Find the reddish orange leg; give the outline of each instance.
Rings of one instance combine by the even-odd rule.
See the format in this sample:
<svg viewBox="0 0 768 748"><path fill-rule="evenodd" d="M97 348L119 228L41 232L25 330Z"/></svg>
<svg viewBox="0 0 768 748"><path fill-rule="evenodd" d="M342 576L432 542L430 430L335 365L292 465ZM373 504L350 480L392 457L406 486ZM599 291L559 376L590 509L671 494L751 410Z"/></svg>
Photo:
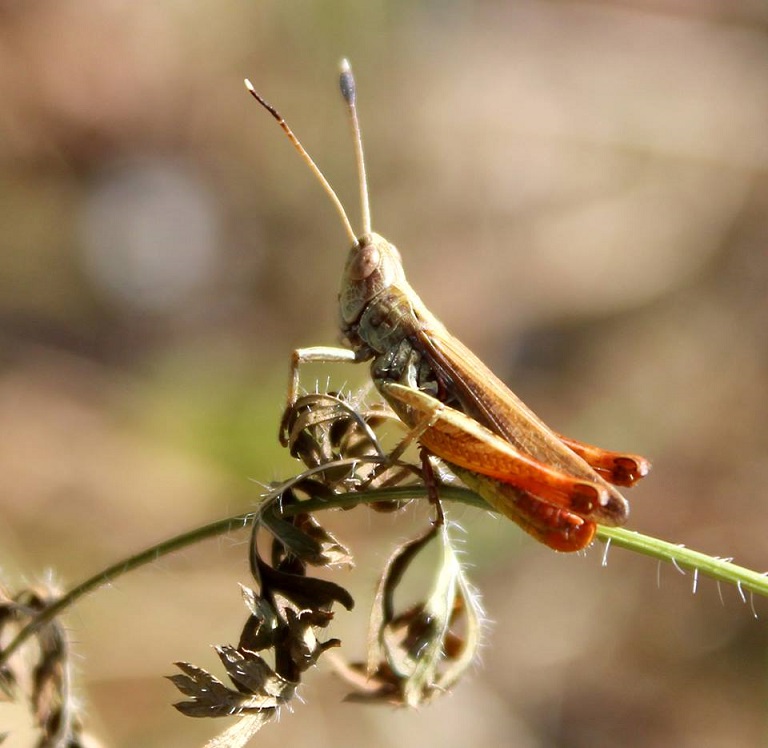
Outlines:
<svg viewBox="0 0 768 748"><path fill-rule="evenodd" d="M449 464L449 466L466 485L480 495L495 509L514 522L535 539L554 550L562 552L573 552L584 549L592 542L597 527L594 522L588 521L567 510L542 501L510 484Z"/></svg>
<svg viewBox="0 0 768 748"><path fill-rule="evenodd" d="M642 456L609 451L558 434L558 438L569 448L588 463L600 476L613 485L625 487L630 487L647 475L651 469L651 463Z"/></svg>
<svg viewBox="0 0 768 748"><path fill-rule="evenodd" d="M471 418L420 391L397 384L386 383L380 385L380 389L402 420L407 423L422 421L425 414L430 415L430 423L419 438L419 442L433 453L451 464L513 486L550 504L578 515L584 519L616 525L624 521L627 513L626 501L598 479L594 481L569 475L527 455Z"/></svg>

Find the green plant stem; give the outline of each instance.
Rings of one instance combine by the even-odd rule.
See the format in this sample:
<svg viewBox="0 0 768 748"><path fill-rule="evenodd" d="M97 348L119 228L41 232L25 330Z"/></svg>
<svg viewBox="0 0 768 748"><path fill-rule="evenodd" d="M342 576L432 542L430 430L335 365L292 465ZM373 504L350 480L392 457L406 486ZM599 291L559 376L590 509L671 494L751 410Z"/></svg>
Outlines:
<svg viewBox="0 0 768 748"><path fill-rule="evenodd" d="M688 569L694 573L694 589L698 575L703 574L720 582L725 582L737 586L743 601L746 602L744 590L768 597L768 577L765 572L760 573L735 564L731 560L712 556L689 549L684 546L668 542L627 529L598 526L597 537L601 540L675 565L681 571Z"/></svg>
<svg viewBox="0 0 768 748"><path fill-rule="evenodd" d="M34 633L85 595L113 581L124 574L202 540L229 532L248 525L258 513L257 510L214 522L157 544L94 575L51 603L25 626L0 654L0 667ZM700 573L715 580L735 585L746 602L745 590L768 597L768 576L739 566L726 559L715 557L627 529L598 526L597 537L602 541L673 564L678 570L692 570L695 585ZM336 495L331 500L311 498L294 505L286 506L283 511L287 515L342 508L382 501L403 501L428 498L427 488L421 486L369 490ZM455 486L441 486L439 495L443 501L454 501L489 511L493 511L485 501L468 489Z"/></svg>
<svg viewBox="0 0 768 748"><path fill-rule="evenodd" d="M736 585L743 600L746 601L744 590L768 597L768 575L734 564L731 560L712 556L669 542L624 528L607 527L599 525L596 535L599 540L672 564L679 570L690 570L694 576L694 586L701 573L717 581ZM390 489L380 489L368 491L363 494L350 494L340 495L331 502L313 499L285 509L285 513L310 512L333 506L353 506L358 503L389 500L399 501L426 497L426 491L423 487L405 488L399 487ZM484 500L468 489L455 486L440 486L440 498L444 501L455 501L490 511L494 511Z"/></svg>
<svg viewBox="0 0 768 748"><path fill-rule="evenodd" d="M27 640L42 627L87 594L103 586L114 582L118 577L169 554L205 539L223 534L247 525L252 520L254 513L251 512L217 521L184 533L150 547L133 556L118 562L84 581L59 598L53 601L35 616L17 635L0 654L0 668L4 665L13 653Z"/></svg>

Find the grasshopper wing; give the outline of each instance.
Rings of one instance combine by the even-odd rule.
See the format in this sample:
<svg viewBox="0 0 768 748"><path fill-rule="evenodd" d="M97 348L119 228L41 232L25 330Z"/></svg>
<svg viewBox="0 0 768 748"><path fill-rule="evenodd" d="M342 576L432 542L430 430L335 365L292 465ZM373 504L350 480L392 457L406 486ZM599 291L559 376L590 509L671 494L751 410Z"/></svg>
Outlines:
<svg viewBox="0 0 768 748"><path fill-rule="evenodd" d="M607 489L609 498L601 513L600 521L605 524L620 525L627 521L629 509L626 499L607 481L614 473L602 464L596 471L584 457L599 460L605 453L601 450L570 441L566 442L525 405L487 366L458 339L447 332L441 323L429 315L417 332L418 347L436 377L438 389L452 394L457 402L455 407L513 445L519 451L571 477L594 483ZM626 475L641 477L648 471L648 462L633 455L608 454L611 458L620 460L619 464ZM574 447L586 447L577 453Z"/></svg>
<svg viewBox="0 0 768 748"><path fill-rule="evenodd" d="M647 459L639 455L609 451L558 434L551 429L535 414L473 353L462 342L448 333L437 320L435 329L428 327L419 332L420 343L435 371L450 382L466 413L533 456L558 466L568 472L580 469L570 456L575 453L593 470L609 483L619 486L631 486L649 473L652 466ZM578 471L575 477L587 477Z"/></svg>

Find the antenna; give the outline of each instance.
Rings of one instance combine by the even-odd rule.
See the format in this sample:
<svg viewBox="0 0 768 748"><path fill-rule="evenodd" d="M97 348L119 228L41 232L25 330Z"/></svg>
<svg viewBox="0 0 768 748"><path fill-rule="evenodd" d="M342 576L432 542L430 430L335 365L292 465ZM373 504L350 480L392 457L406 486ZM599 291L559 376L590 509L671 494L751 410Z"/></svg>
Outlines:
<svg viewBox="0 0 768 748"><path fill-rule="evenodd" d="M340 200L328 181L322 172L297 138L280 113L257 92L249 80L245 78L244 83L250 94L271 114L281 127L304 161L309 167L321 184L326 193L331 199L341 219L345 229L353 244L358 244L358 239ZM370 233L370 227L368 227L365 234Z"/></svg>
<svg viewBox="0 0 768 748"><path fill-rule="evenodd" d="M371 233L371 220L367 179L360 126L356 106L356 85L349 62L346 58L341 61L340 71L340 87L342 95L347 103L352 130L359 180L359 186L363 225L363 235L368 237Z"/></svg>

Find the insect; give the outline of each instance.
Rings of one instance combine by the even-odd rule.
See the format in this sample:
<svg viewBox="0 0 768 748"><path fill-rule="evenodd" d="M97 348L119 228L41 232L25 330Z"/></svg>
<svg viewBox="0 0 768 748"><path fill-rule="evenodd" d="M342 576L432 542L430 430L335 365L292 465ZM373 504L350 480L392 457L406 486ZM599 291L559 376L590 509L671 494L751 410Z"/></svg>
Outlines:
<svg viewBox="0 0 768 748"><path fill-rule="evenodd" d="M649 473L651 463L637 455L606 451L557 434L535 415L487 366L440 323L407 282L398 249L372 230L366 172L356 100L356 86L348 61L341 64L340 86L352 127L359 182L363 229L358 237L336 193L278 111L264 100L246 79L247 90L275 118L334 203L352 244L343 272L339 303L341 333L349 348L314 347L295 350L292 360L289 403L298 397L299 367L304 362L370 361L373 383L401 420L416 433L420 445L444 461L459 478L492 506L542 543L558 551L577 551L591 543L598 523L614 526L625 524L630 506L615 486L629 487Z"/></svg>

